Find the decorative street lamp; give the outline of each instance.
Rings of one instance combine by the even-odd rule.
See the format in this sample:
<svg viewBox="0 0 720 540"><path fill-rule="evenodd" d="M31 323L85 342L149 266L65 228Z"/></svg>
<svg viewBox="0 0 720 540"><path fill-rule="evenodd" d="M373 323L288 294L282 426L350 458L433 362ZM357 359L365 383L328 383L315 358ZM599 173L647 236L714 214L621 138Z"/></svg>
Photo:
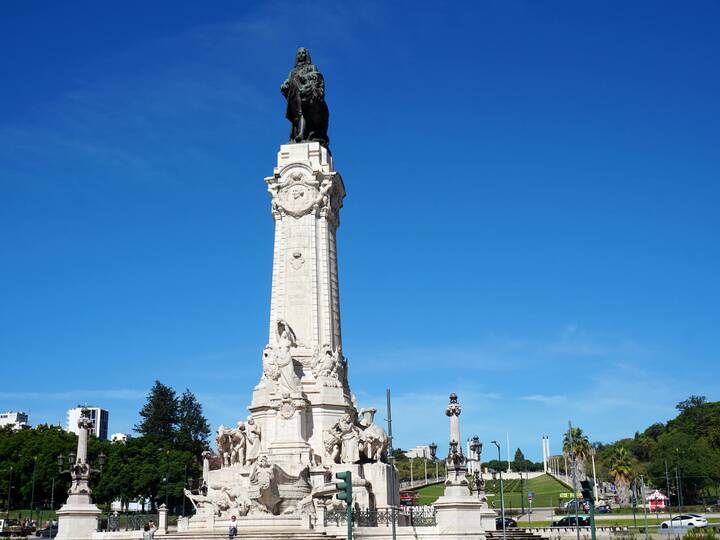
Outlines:
<svg viewBox="0 0 720 540"><path fill-rule="evenodd" d="M504 497L504 492L502 476L502 471L500 467L499 468L500 493L501 497L501 512L502 522L503 540L506 540L506 524L505 520ZM498 465L501 461L501 454L500 445L494 440L490 442L497 447L498 455Z"/></svg>
<svg viewBox="0 0 720 540"><path fill-rule="evenodd" d="M431 460L435 463L436 472L436 476L435 480L438 481L439 479L439 471L438 462L436 461L437 457L437 448L438 448L437 444L433 441L429 446Z"/></svg>

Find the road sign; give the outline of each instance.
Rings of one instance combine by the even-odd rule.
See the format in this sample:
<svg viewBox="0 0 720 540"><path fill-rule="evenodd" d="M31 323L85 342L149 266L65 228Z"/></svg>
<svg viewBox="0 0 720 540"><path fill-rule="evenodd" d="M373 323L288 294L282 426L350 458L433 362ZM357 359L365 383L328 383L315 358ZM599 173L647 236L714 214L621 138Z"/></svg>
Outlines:
<svg viewBox="0 0 720 540"><path fill-rule="evenodd" d="M531 502L533 501L534 496L534 492L529 491L528 494L528 501Z"/></svg>

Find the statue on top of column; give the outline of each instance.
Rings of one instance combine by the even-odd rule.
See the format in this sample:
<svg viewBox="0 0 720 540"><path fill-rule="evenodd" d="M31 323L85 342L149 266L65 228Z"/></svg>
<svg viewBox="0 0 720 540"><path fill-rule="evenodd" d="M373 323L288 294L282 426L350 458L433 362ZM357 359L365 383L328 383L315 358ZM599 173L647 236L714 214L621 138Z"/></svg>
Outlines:
<svg viewBox="0 0 720 540"><path fill-rule="evenodd" d="M325 89L324 78L311 61L308 49L302 47L297 50L295 64L288 77L281 86L281 92L287 100L286 117L292 124L290 142L297 142L316 141L327 148L329 143L328 132L329 113L325 98Z"/></svg>

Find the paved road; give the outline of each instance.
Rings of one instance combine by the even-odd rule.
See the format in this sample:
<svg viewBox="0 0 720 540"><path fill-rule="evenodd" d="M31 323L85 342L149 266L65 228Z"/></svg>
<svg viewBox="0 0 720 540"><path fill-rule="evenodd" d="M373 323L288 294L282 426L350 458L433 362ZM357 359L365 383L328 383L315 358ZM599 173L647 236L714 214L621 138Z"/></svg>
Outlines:
<svg viewBox="0 0 720 540"><path fill-rule="evenodd" d="M531 517L532 521L551 521L559 518L562 516L555 516L552 508L541 508L539 509L534 509ZM597 522L616 519L632 519L633 514L617 513L612 513L608 514L596 514L595 518ZM657 514L657 521L656 514L648 513L648 525L652 524L658 521L663 521L667 520L671 517L669 513L663 513ZM642 525L644 521L644 515L642 511L638 511L637 516L638 524ZM702 513L707 518L720 518L720 513ZM528 520L527 515L524 515L520 518L524 525ZM671 514L675 516L679 514L675 511Z"/></svg>

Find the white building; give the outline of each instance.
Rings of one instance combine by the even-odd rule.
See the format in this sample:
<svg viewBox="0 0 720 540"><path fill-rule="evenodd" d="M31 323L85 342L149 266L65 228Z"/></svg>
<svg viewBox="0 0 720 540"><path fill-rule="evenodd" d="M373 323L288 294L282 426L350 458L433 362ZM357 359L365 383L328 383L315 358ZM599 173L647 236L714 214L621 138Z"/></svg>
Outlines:
<svg viewBox="0 0 720 540"><path fill-rule="evenodd" d="M19 430L25 428L29 428L28 419L29 417L27 413L20 411L7 411L9 412L0 413L0 428L7 426L11 426L15 430Z"/></svg>
<svg viewBox="0 0 720 540"><path fill-rule="evenodd" d="M419 458L431 459L431 453L429 445L419 445L405 452L405 454L407 457L412 459Z"/></svg>
<svg viewBox="0 0 720 540"><path fill-rule="evenodd" d="M110 438L111 442L126 442L128 438L128 435L120 432L112 434Z"/></svg>
<svg viewBox="0 0 720 540"><path fill-rule="evenodd" d="M78 422L82 409L88 409L90 418L92 422L92 427L90 432L100 439L107 440L108 436L108 427L109 411L98 407L78 405L76 408L69 409L67 413L67 421L66 430L77 434L79 433Z"/></svg>

